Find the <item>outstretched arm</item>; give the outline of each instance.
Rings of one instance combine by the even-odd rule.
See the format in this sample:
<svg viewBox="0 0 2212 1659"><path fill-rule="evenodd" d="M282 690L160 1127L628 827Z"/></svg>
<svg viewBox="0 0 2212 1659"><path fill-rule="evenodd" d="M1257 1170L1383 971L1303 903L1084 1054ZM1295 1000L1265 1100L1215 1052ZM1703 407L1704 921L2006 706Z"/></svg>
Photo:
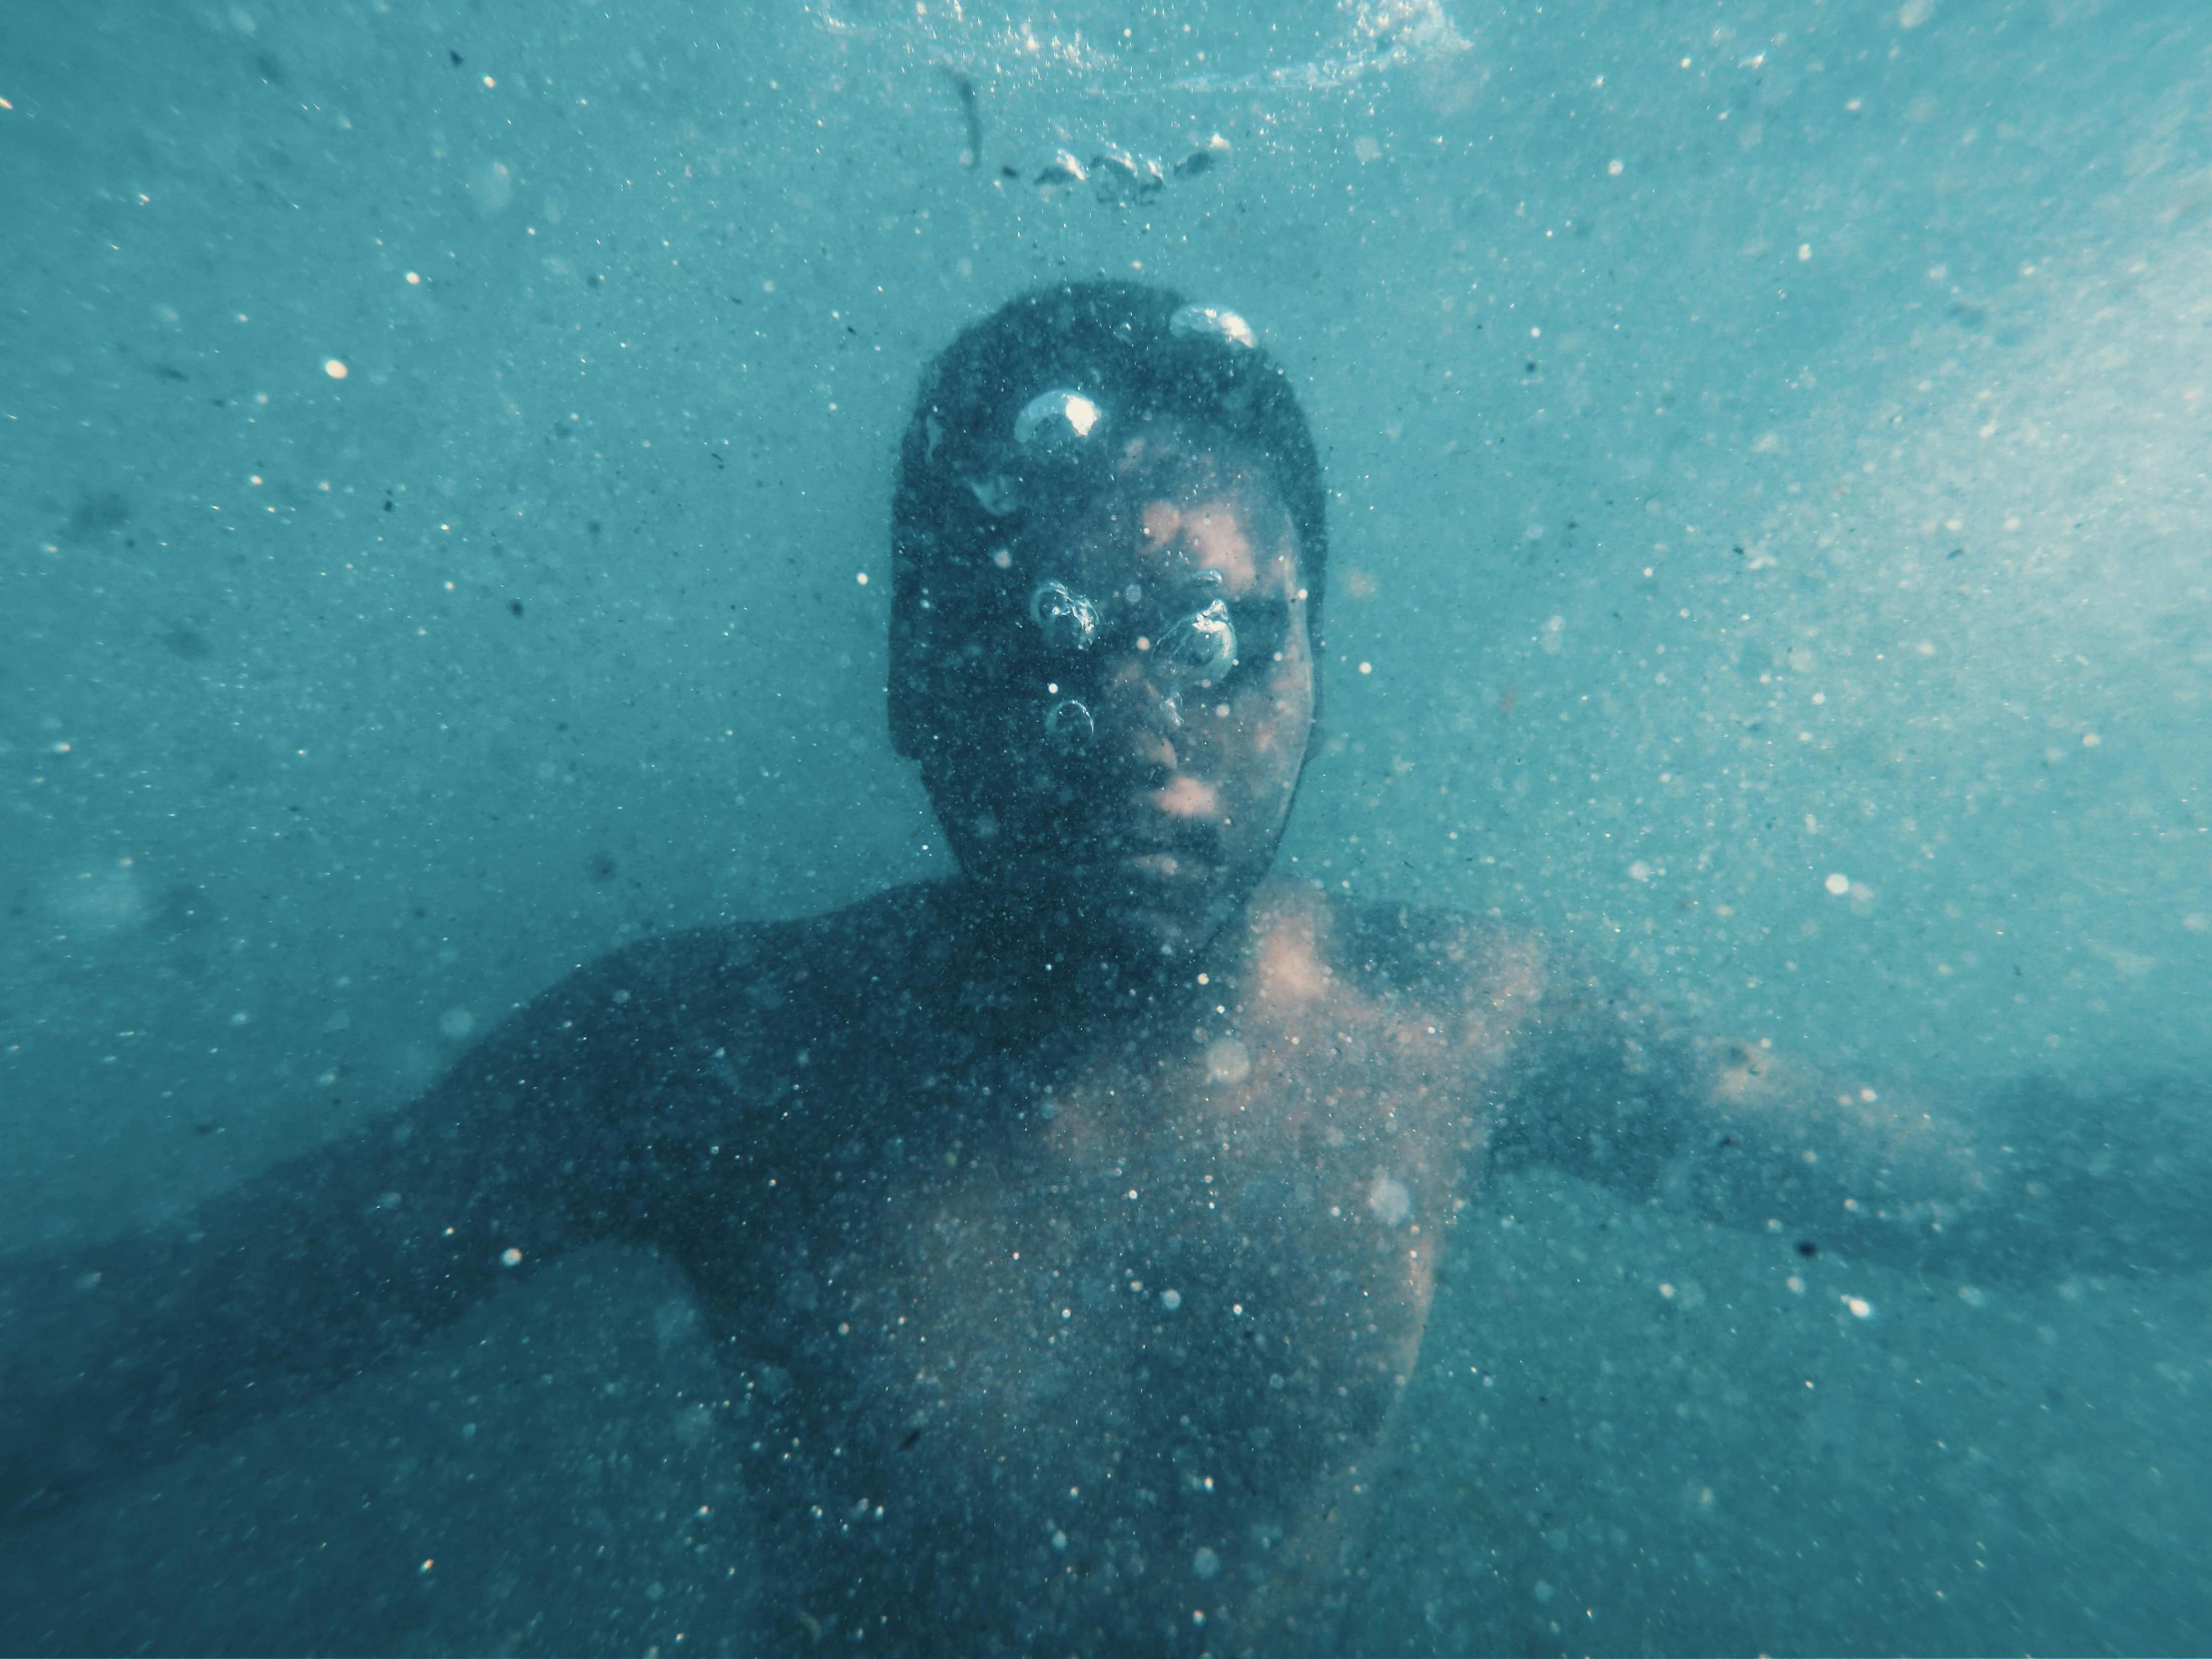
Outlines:
<svg viewBox="0 0 2212 1659"><path fill-rule="evenodd" d="M579 1195L579 1176L616 1167L607 1097L619 1087L638 1045L609 1010L606 968L580 973L504 1023L416 1103L329 1146L286 1162L208 1202L181 1223L48 1256L0 1259L0 1519L60 1502L84 1487L142 1468L346 1380L450 1322L495 1287L608 1225Z"/></svg>
<svg viewBox="0 0 2212 1659"><path fill-rule="evenodd" d="M1800 1237L1863 1259L1993 1282L2043 1282L2070 1273L2183 1272L2212 1265L2212 1212L2202 1197L2212 1174L2212 1088L2200 1082L2116 1078L2106 1084L2035 1077L1964 1099L1885 1087L1881 1079L1832 1076L1761 1046L1704 1039L1676 1029L1649 1001L1609 986L1586 965L1556 955L1548 962L1501 1100L1491 1146L1498 1161L1541 1160L1626 1192L1680 1202L1721 1223L1762 1228L1774 1220Z"/></svg>

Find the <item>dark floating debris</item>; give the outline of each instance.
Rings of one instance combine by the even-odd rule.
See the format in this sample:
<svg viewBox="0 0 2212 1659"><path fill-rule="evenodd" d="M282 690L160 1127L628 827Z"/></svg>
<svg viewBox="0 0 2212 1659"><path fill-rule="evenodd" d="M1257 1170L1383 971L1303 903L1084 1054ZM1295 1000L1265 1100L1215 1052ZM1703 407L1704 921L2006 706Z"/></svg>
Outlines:
<svg viewBox="0 0 2212 1659"><path fill-rule="evenodd" d="M1118 147L1110 146L1092 160L1092 176L1102 197L1146 200L1158 194L1166 186L1167 176L1161 162L1151 158L1139 158Z"/></svg>
<svg viewBox="0 0 2212 1659"><path fill-rule="evenodd" d="M131 504L121 495L112 491L95 491L83 495L72 509L65 534L71 540L86 540L120 529L132 516Z"/></svg>
<svg viewBox="0 0 2212 1659"><path fill-rule="evenodd" d="M1052 153L1033 176L1031 183L1039 188L1049 188L1078 185L1088 182L1088 172L1072 152L1062 149Z"/></svg>
<svg viewBox="0 0 2212 1659"><path fill-rule="evenodd" d="M981 161L983 132L978 103L972 80L966 73L950 66L944 66L944 71L951 83L962 109L966 144L961 156L962 168L974 170Z"/></svg>
<svg viewBox="0 0 2212 1659"><path fill-rule="evenodd" d="M1181 177L1195 177L1227 162L1231 148L1229 142L1217 132L1211 136L1175 166L1174 172Z"/></svg>
<svg viewBox="0 0 2212 1659"><path fill-rule="evenodd" d="M1106 144L1084 160L1073 150L1062 147L1045 151L1025 170L1029 183L1041 191L1065 190L1089 184L1102 201L1117 204L1152 201L1175 179L1192 178L1220 166L1230 154L1229 141L1214 133L1171 167L1156 157L1138 155L1118 145ZM1024 177L1024 171L1002 166L1001 176L1011 179Z"/></svg>

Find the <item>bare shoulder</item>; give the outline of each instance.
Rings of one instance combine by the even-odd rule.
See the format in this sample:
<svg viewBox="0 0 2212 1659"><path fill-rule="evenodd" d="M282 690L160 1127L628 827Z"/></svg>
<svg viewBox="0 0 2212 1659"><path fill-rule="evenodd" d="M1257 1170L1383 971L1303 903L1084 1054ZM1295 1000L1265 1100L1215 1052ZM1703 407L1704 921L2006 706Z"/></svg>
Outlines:
<svg viewBox="0 0 2212 1659"><path fill-rule="evenodd" d="M1261 926L1307 931L1314 940L1316 957L1356 996L1378 1005L1470 1023L1495 1038L1516 1027L1541 1000L1565 989L1572 970L1531 930L1442 907L1337 898L1311 885L1282 883L1266 888L1254 908Z"/></svg>
<svg viewBox="0 0 2212 1659"><path fill-rule="evenodd" d="M594 1027L651 1046L680 1050L713 1039L714 1045L805 1042L816 1029L848 1025L891 1007L939 971L950 946L944 941L946 901L941 887L925 883L898 887L836 910L798 919L728 923L680 930L628 945L579 968L544 999L538 1025L590 1012Z"/></svg>

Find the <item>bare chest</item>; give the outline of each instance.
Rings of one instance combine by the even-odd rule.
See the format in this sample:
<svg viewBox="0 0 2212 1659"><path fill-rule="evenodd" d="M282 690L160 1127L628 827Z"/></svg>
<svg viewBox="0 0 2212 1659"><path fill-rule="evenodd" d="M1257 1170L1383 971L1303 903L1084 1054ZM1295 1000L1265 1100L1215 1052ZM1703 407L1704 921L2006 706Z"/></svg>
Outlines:
<svg viewBox="0 0 2212 1659"><path fill-rule="evenodd" d="M1283 1522L1317 1480L1370 1445L1413 1367L1473 1130L1447 1068L1378 1032L1319 1028L1296 1044L1197 1034L1161 1059L1099 1061L1030 1096L913 1120L866 1179L849 1179L805 1224L810 1243L777 1288L794 1399L806 1402L790 1438L830 1448L821 1478L906 1493L909 1510L931 1510L957 1488L941 1471L992 1480L999 1498L1066 1535L1073 1512L1156 1536L1186 1532L1217 1553Z"/></svg>
<svg viewBox="0 0 2212 1659"><path fill-rule="evenodd" d="M745 1397L743 1439L780 1567L796 1583L875 1584L886 1608L912 1600L918 1562L949 1584L989 1564L967 1603L1061 1607L1056 1624L1122 1628L1139 1605L1189 1621L1193 1580L1251 1587L1283 1578L1288 1538L1352 1494L1415 1361L1466 1173L1480 1168L1485 1073L1505 1047L1516 1005L1495 953L1454 932L1433 942L1343 928L1329 909L1294 893L1255 908L1239 948L1139 1019L975 1017L958 997L894 1044L824 1049L831 1061L777 1095L741 1166L702 1189L703 1207L726 1221L696 1230Z"/></svg>
<svg viewBox="0 0 2212 1659"><path fill-rule="evenodd" d="M1248 1371L1265 1355L1263 1379L1274 1393L1301 1386L1344 1399L1410 1367L1432 1293L1435 1259L1453 1208L1458 1124L1417 1066L1398 1066L1370 1053L1283 1057L1220 1037L1152 1065L1099 1065L1034 1103L1021 1131L968 1151L964 1165L892 1202L899 1248L884 1265L944 1352L1013 1378L1055 1349L1082 1350L1094 1390L1157 1386L1161 1354L1186 1355L1199 1373Z"/></svg>

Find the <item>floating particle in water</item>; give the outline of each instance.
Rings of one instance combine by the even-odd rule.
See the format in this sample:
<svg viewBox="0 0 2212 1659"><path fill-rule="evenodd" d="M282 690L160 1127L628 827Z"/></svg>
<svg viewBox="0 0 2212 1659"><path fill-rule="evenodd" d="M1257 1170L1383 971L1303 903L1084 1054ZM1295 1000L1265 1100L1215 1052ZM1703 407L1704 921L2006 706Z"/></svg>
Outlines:
<svg viewBox="0 0 2212 1659"><path fill-rule="evenodd" d="M1393 1227L1400 1225L1409 1217L1412 1206L1411 1194L1405 1185L1383 1172L1379 1172L1369 1190L1367 1201L1368 1207L1384 1226Z"/></svg>
<svg viewBox="0 0 2212 1659"><path fill-rule="evenodd" d="M1237 1083L1247 1078L1253 1069L1248 1047L1236 1037L1221 1037L1208 1044L1206 1055L1209 1079L1218 1083Z"/></svg>

